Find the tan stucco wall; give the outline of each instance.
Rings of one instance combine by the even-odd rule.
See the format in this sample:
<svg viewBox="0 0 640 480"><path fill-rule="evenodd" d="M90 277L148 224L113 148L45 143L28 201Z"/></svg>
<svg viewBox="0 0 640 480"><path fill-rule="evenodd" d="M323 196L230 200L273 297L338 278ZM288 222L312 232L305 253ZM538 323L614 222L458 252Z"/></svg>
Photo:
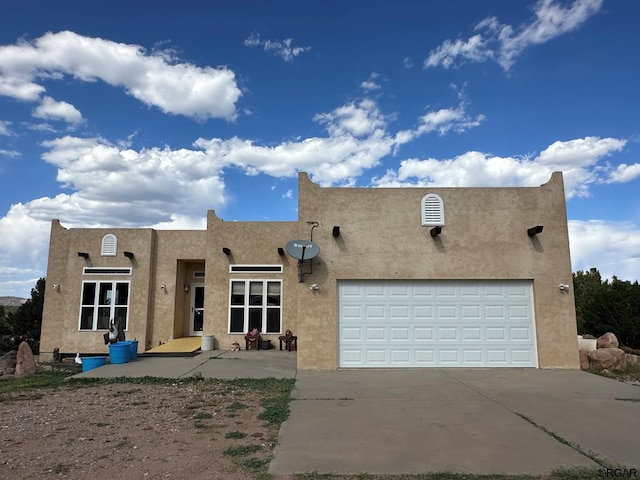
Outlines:
<svg viewBox="0 0 640 480"><path fill-rule="evenodd" d="M561 291L557 285L572 283L563 181L561 174L555 174L547 184L532 188L412 188L390 189L350 188L322 188L310 181L306 174L299 174L298 222L225 222L209 210L206 231L157 231L150 229L65 229L54 219L52 226L41 347L44 358L57 347L63 352L106 353L102 332L79 332L78 325L83 266L132 266L129 324L128 338L138 338L141 351L178 337L188 336L191 294L184 292L184 284L194 284L193 271L206 270L204 333L214 335L216 348L229 348L234 340L243 345L243 335L228 334L230 279L283 279L282 330L291 329L298 337L298 368L303 369L337 369L337 282L341 280L370 279L454 279L461 280L522 279L532 281L539 367L546 368L578 368L573 290ZM322 250L312 263L313 272L299 284L297 261L286 254L281 257L276 250L292 239L310 239L310 221L320 222L312 237ZM445 225L440 236L432 238L420 220L420 203L426 193L437 193L444 201ZM230 264L284 265L284 273L230 274ZM109 232L118 237L118 256L100 257L101 238ZM544 232L529 238L527 228L543 224ZM136 253L133 263L121 254L125 249ZM340 225L341 236L332 237L332 226ZM76 255L79 250L90 253L88 262ZM277 335L263 335L277 345ZM309 290L310 283L319 284L320 290ZM222 252L223 246L232 249L229 257ZM52 284L61 284L57 292Z"/></svg>
<svg viewBox="0 0 640 480"><path fill-rule="evenodd" d="M157 232L151 229L65 229L58 220L53 220L51 226L50 247L41 339L41 354L45 359L51 356L54 348L59 348L62 353L108 353L108 347L104 344L103 331L79 331L79 320L82 280L130 281L129 321L126 333L127 339L138 339L140 351L173 338L173 318L175 309L176 267L178 258L203 260L205 231L165 231ZM132 276L107 276L97 275L83 276L84 267L133 267ZM101 256L102 238L108 233L117 235L117 256ZM135 253L132 261L123 255L124 250ZM76 252L88 252L90 257L86 260L78 256ZM167 283L167 293L159 288L161 283ZM61 285L58 290L54 290L53 284Z"/></svg>
<svg viewBox="0 0 640 480"><path fill-rule="evenodd" d="M321 224L314 231L314 240L322 249L314 264L314 274L307 277L307 284L318 283L319 291L301 290L299 298L299 341L298 366L302 369L337 369L337 281L349 279L531 279L534 286L534 304L539 366L543 368L578 368L578 357L574 346L576 333L573 291L560 291L559 283L571 284L572 278L562 176L556 172L547 184L534 188L322 188L312 183L304 173L299 176L299 218L301 225L312 220ZM421 226L420 201L428 193L436 193L444 200L445 224L441 236L431 238L428 227ZM544 232L530 238L525 230L536 225L544 225ZM340 237L332 237L333 225L340 226Z"/></svg>
<svg viewBox="0 0 640 480"><path fill-rule="evenodd" d="M230 279L266 279L283 280L282 303L282 334L287 328L295 332L298 328L297 276L296 260L286 255L278 255L277 248L285 246L286 242L295 238L298 234L299 222L225 222L217 217L213 211L209 211L208 215L206 264L207 268L207 277L205 293L205 315L204 334L213 334L217 348L231 348L231 343L237 341L244 349L244 336L239 334L228 334L229 298ZM229 273L230 264L283 265L284 273ZM270 339L277 347L279 334L262 335L264 339ZM228 256L223 254L222 247L228 247L232 253Z"/></svg>

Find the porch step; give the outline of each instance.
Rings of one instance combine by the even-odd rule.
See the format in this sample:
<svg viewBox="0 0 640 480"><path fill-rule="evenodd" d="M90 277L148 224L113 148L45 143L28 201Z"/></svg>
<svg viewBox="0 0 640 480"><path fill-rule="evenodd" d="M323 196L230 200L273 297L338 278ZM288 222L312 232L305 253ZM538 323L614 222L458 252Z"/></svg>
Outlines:
<svg viewBox="0 0 640 480"><path fill-rule="evenodd" d="M190 356L195 355L199 352L201 347L202 337L199 336L195 337L184 337L171 340L159 346L144 352L144 355L151 354L149 355L178 356Z"/></svg>

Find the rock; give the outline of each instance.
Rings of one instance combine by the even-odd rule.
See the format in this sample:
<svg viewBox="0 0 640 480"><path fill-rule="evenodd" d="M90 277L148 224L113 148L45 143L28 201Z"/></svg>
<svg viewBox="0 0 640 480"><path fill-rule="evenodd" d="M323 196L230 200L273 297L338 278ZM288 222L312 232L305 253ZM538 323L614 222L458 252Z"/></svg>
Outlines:
<svg viewBox="0 0 640 480"><path fill-rule="evenodd" d="M13 350L0 357L0 376L10 376L14 375L17 361L16 358L17 354L17 350Z"/></svg>
<svg viewBox="0 0 640 480"><path fill-rule="evenodd" d="M588 357L590 364L590 366L598 368L610 370L619 368L623 366L625 361L625 353L621 350L617 348L601 348L588 353Z"/></svg>
<svg viewBox="0 0 640 480"><path fill-rule="evenodd" d="M601 336L597 340L597 349L612 348L618 348L619 344L616 336L612 332L608 332Z"/></svg>
<svg viewBox="0 0 640 480"><path fill-rule="evenodd" d="M581 370L588 370L590 365L588 356L588 352L584 350L580 350L579 353L580 366Z"/></svg>
<svg viewBox="0 0 640 480"><path fill-rule="evenodd" d="M17 354L17 361L15 371L15 377L34 374L37 372L37 366L31 349L28 343L24 341L20 343Z"/></svg>
<svg viewBox="0 0 640 480"><path fill-rule="evenodd" d="M623 350L625 353L629 354L640 355L640 349L634 349L629 347L623 346L618 347Z"/></svg>
<svg viewBox="0 0 640 480"><path fill-rule="evenodd" d="M625 355L625 359L624 364L626 366L640 365L640 356L638 355L626 353Z"/></svg>

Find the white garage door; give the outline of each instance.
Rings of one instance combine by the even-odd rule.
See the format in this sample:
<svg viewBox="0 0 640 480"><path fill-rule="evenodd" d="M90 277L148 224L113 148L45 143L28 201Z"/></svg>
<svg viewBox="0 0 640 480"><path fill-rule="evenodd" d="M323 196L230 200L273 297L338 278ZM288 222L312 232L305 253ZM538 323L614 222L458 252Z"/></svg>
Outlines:
<svg viewBox="0 0 640 480"><path fill-rule="evenodd" d="M339 340L339 367L537 367L537 362L531 281L342 281L338 282Z"/></svg>

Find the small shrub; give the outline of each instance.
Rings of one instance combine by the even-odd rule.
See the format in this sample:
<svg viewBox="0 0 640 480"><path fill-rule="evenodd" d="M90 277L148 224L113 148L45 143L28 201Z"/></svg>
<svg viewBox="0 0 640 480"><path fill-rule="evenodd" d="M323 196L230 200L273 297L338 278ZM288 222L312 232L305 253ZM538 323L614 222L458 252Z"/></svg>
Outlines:
<svg viewBox="0 0 640 480"><path fill-rule="evenodd" d="M246 433L238 431L234 431L232 432L228 432L225 436L225 438L241 439L246 437L247 435Z"/></svg>
<svg viewBox="0 0 640 480"><path fill-rule="evenodd" d="M224 455L233 457L240 456L244 456L262 450L262 446L258 445L247 445L245 446L233 447L229 448L224 451Z"/></svg>
<svg viewBox="0 0 640 480"><path fill-rule="evenodd" d="M244 404L239 402L234 402L228 406L227 409L228 410L232 412L236 412L235 411L247 408L247 405Z"/></svg>
<svg viewBox="0 0 640 480"><path fill-rule="evenodd" d="M213 418L213 415L211 413L205 412L199 412L195 414L193 418L196 419L209 419Z"/></svg>

